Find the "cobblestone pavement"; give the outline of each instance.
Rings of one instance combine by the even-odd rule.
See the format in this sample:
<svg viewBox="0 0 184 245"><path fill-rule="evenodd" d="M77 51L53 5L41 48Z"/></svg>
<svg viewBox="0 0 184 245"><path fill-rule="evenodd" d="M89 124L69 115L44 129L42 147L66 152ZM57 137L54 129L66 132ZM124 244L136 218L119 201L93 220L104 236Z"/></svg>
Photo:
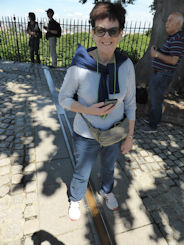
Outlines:
<svg viewBox="0 0 184 245"><path fill-rule="evenodd" d="M7 62L1 62L0 65L0 245L18 245L22 244L29 245L31 240L31 234L38 230L39 225L37 196L36 177L31 174L36 170L35 154L35 136L34 113L34 101L41 96L41 92L46 84L43 83L43 73L39 66L32 66L29 64L23 64Z"/></svg>
<svg viewBox="0 0 184 245"><path fill-rule="evenodd" d="M35 109L34 101L41 97L45 97L50 96L44 76L42 68L38 65L33 65L22 63L0 62L0 245L37 245L38 243L33 242L32 234L39 230L39 216L37 192L36 177L33 173L36 169L35 148ZM180 244L184 244L184 127L175 126L171 124L160 123L158 133L149 135L142 133L139 129L142 124L142 120L138 119L136 123L134 146L133 150L125 156L120 156L117 165L120 170L128 177L129 182L129 186L133 186L141 199L151 223L155 225L155 233L150 239L158 242L163 236L169 245ZM55 84L58 91L63 79L63 73L60 69L51 71ZM160 236L157 235L156 229L160 230ZM128 206L126 206L126 213L130 212ZM131 230L132 219L128 224Z"/></svg>

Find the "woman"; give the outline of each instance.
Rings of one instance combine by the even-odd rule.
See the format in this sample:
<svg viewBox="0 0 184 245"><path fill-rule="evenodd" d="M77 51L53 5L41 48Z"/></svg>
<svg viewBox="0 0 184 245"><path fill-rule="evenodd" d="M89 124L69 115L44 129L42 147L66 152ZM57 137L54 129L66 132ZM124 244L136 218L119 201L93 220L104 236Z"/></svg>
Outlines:
<svg viewBox="0 0 184 245"><path fill-rule="evenodd" d="M64 108L72 111L77 112L74 121L74 131L73 140L76 163L70 187L69 196L70 203L69 210L69 216L71 220L76 220L80 218L79 202L85 195L90 174L98 153L100 150L102 163L101 172L102 181L99 193L106 199L106 204L109 209L114 210L118 209L118 203L112 191L114 180L113 176L114 172L114 166L120 152L124 154L131 150L133 143L133 137L134 129L136 104L135 99L135 77L133 64L128 58L116 49L117 44L121 41L125 20L125 10L120 3L112 3L106 2L104 3L97 3L90 14L90 19L92 27L92 36L96 44L96 48L91 48L87 51L81 46L79 46L73 59L71 66L68 70L59 94L59 102ZM85 121L81 116L81 114L96 128L107 130L116 122L124 118L124 112L129 120L129 131L127 137L121 142L105 147L101 147L99 143L93 138ZM118 99L116 105L111 104L104 106L105 99ZM78 102L72 98L76 92L78 96Z"/></svg>
<svg viewBox="0 0 184 245"><path fill-rule="evenodd" d="M34 54L36 54L36 59L37 63L40 63L39 48L39 40L41 36L41 32L37 22L35 20L36 18L34 13L33 12L29 12L28 17L29 15L29 20L27 28L27 32L29 35L29 42L30 50L31 62L34 63Z"/></svg>

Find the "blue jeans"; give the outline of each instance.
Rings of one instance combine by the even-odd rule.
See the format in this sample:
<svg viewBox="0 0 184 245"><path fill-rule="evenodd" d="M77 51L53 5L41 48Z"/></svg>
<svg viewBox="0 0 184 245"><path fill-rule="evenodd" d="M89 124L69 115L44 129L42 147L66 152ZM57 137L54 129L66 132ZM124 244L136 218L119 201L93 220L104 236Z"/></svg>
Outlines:
<svg viewBox="0 0 184 245"><path fill-rule="evenodd" d="M160 122L162 115L162 106L164 98L164 94L169 85L173 78L174 74L174 72L173 71L169 72L165 72L159 71L161 72L154 73L152 74L150 82L151 100L151 107L152 105L151 112L149 121L151 129L155 129L157 128L157 124Z"/></svg>
<svg viewBox="0 0 184 245"><path fill-rule="evenodd" d="M114 166L117 159L119 155L121 147L121 141L115 144L107 147L101 147L99 143L96 140L82 137L74 132L73 137L74 153L76 161L76 164L74 168L74 171L70 187L69 199L72 201L80 201L84 196L86 192L88 182L92 168L96 160L99 151L101 154L101 172L102 182L101 189L103 189L105 193L111 192L113 188L114 180L113 176L114 174Z"/></svg>

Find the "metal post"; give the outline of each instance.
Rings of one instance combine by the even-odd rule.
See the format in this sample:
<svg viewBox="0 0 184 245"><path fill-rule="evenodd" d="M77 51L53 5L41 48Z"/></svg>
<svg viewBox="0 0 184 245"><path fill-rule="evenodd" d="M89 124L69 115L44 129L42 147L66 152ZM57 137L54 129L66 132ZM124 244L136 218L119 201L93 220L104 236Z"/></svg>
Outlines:
<svg viewBox="0 0 184 245"><path fill-rule="evenodd" d="M18 38L16 24L16 17L15 16L13 17L15 29L16 37L17 50L18 54L18 61L20 61L20 56L19 49Z"/></svg>

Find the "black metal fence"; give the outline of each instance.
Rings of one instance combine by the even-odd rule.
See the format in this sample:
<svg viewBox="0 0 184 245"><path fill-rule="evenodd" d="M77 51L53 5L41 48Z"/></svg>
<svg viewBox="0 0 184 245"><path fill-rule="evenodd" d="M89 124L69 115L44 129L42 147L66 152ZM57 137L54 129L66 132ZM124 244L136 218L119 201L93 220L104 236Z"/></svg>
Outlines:
<svg viewBox="0 0 184 245"><path fill-rule="evenodd" d="M28 45L29 40L29 36L26 32L28 20L20 18L10 17L2 17L0 21L0 57L5 60L10 60L22 62L30 62L29 46ZM62 30L62 36L59 38L57 38L57 44L56 48L57 54L58 66L67 67L70 63L73 56L76 50L78 42L86 48L96 45L94 43L90 33L91 27L87 21L79 21L58 20L61 26ZM135 64L141 57L142 57L146 50L148 46L150 40L151 32L151 24L143 24L135 22L125 26L124 33L121 41L119 45L120 49L124 50L131 58ZM49 46L45 36L43 26L48 24L46 19L42 19L38 21L38 22L43 34L40 40L40 48L39 50L40 54L41 64L50 65L51 63L51 58L49 54Z"/></svg>

